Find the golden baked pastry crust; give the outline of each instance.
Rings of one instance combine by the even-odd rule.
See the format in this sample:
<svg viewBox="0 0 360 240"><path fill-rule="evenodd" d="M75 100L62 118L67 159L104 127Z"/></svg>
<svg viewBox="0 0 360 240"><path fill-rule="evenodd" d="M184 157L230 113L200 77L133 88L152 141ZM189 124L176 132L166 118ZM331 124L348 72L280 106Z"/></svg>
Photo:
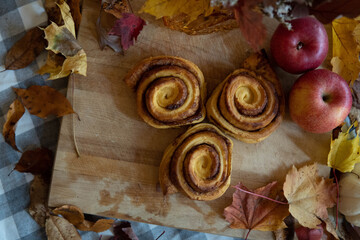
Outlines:
<svg viewBox="0 0 360 240"><path fill-rule="evenodd" d="M181 126L201 122L206 116L205 100L206 96L206 86L203 74L199 68L193 63L180 57L164 56L146 58L136 66L126 75L124 80L127 85L136 91L137 97L137 109L138 113L143 120L150 125L156 128L168 128Z"/></svg>
<svg viewBox="0 0 360 240"><path fill-rule="evenodd" d="M176 138L174 142L168 146L164 153L160 166L159 175L160 184L165 195L174 193L180 191L187 195L190 199L199 200L213 200L222 196L229 186L231 178L232 162L232 149L233 145L231 140L224 135L220 130L211 124L201 123L190 128L183 134Z"/></svg>
<svg viewBox="0 0 360 240"><path fill-rule="evenodd" d="M285 104L284 97L279 80L274 72L271 68L264 52L260 52L252 55L244 61L244 68L236 70L231 74L221 83L215 89L207 102L207 112L209 120L226 132L237 139L249 143L254 143L262 141L272 133L279 125L282 121L285 109Z"/></svg>

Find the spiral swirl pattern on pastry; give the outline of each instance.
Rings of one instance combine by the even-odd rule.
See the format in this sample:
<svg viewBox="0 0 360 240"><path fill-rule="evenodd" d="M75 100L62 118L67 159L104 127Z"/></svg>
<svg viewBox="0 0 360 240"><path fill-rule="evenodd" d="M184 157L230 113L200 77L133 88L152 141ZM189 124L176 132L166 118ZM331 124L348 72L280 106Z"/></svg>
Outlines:
<svg viewBox="0 0 360 240"><path fill-rule="evenodd" d="M203 123L194 126L180 136L166 149L161 162L159 176L160 184L163 190L164 194L170 194L180 191L184 193L190 198L196 200L212 200L222 196L229 186L230 182L232 158L232 141L224 135L218 128L210 124Z"/></svg>
<svg viewBox="0 0 360 240"><path fill-rule="evenodd" d="M193 63L187 60L178 57L164 56L147 58L139 63L135 68L130 71L124 79L127 85L136 90L137 98L137 109L140 116L145 122L154 127L159 128L167 128L174 127L201 122L205 118L206 112L204 105L206 94L206 88L203 74L199 68Z"/></svg>
<svg viewBox="0 0 360 240"><path fill-rule="evenodd" d="M267 137L278 127L282 120L284 112L284 100L280 84L271 68L262 53L257 53L248 58L245 63L246 68L236 70L231 74L221 83L216 88L213 92L207 103L207 111L209 119L230 135L244 142L253 143L261 141Z"/></svg>

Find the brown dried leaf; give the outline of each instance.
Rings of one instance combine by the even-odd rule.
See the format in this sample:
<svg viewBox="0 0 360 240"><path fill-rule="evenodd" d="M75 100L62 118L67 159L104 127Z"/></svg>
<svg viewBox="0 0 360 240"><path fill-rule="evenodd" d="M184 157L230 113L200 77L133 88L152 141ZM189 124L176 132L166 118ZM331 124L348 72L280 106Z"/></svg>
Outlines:
<svg viewBox="0 0 360 240"><path fill-rule="evenodd" d="M57 24L58 25L63 25L63 21L59 7L56 5L65 1L63 0L45 0L45 5L44 3L45 10L48 16L48 21L49 23L53 22Z"/></svg>
<svg viewBox="0 0 360 240"><path fill-rule="evenodd" d="M25 35L25 36L15 43L13 47L7 52L5 59L5 69L10 70L14 70L23 68L27 66L34 61L37 56L44 50L46 46L46 42L44 38L44 34L42 30L37 27L29 30Z"/></svg>
<svg viewBox="0 0 360 240"><path fill-rule="evenodd" d="M84 220L84 215L81 209L73 205L64 205L62 206L57 208L53 210L53 213L59 215L61 215L66 219L72 224L76 226L76 225L81 224Z"/></svg>
<svg viewBox="0 0 360 240"><path fill-rule="evenodd" d="M31 173L34 175L50 175L51 173L52 168L54 160L53 154L49 149L45 148L40 148L33 150L29 150L23 153L20 159L17 164L16 164L14 169L20 172L26 172Z"/></svg>
<svg viewBox="0 0 360 240"><path fill-rule="evenodd" d="M58 117L60 117L68 114L75 113L70 103L66 98L66 97L56 90L48 86L38 86L34 85L26 89L13 88L16 93L21 99L22 102L31 114L35 115L39 117L44 118L52 114Z"/></svg>
<svg viewBox="0 0 360 240"><path fill-rule="evenodd" d="M233 195L233 201L231 205L225 208L224 212L225 220L231 223L230 228L237 228L252 230L271 231L287 227L283 221L289 214L287 204L281 204L246 193L237 189ZM252 191L253 193L277 200L281 198L275 188L277 182L273 182L265 186ZM250 191L243 185L240 183L235 187L237 187L246 191Z"/></svg>
<svg viewBox="0 0 360 240"><path fill-rule="evenodd" d="M74 226L65 219L60 217L54 216L50 216L46 221L45 227L47 238L50 240L81 240L81 238Z"/></svg>
<svg viewBox="0 0 360 240"><path fill-rule="evenodd" d="M110 219L100 219L95 222L95 223L90 221L84 220L81 224L74 226L78 229L82 231L86 231L101 232L108 230L113 224L114 222L114 220Z"/></svg>
<svg viewBox="0 0 360 240"><path fill-rule="evenodd" d="M297 219L302 226L310 228L317 228L318 225L321 224L321 220L326 220L328 216L327 208L333 207L336 202L336 186L331 179L324 179L318 175L317 164L307 166L303 167L298 170L294 166L288 173L283 187L285 196L289 203L289 210L293 217Z"/></svg>
<svg viewBox="0 0 360 240"><path fill-rule="evenodd" d="M15 136L16 125L19 120L23 115L25 111L24 107L21 102L17 99L10 105L7 115L6 120L6 121L3 127L3 135L6 143L7 143L11 146L16 150L18 151L18 149L16 145Z"/></svg>
<svg viewBox="0 0 360 240"><path fill-rule="evenodd" d="M262 22L263 14L257 9L257 5L263 1L261 0L239 0L237 5L234 8L235 18L239 25L241 31L245 39L255 51L258 51L263 44L266 38L266 28Z"/></svg>
<svg viewBox="0 0 360 240"><path fill-rule="evenodd" d="M315 4L311 7L310 8L310 14L315 16L318 20L324 24L330 23L332 20L336 19L339 15L345 16L351 18L357 17L360 13L360 1L358 0L330 0L328 1L315 1Z"/></svg>
<svg viewBox="0 0 360 240"><path fill-rule="evenodd" d="M69 5L71 14L75 24L75 30L77 34L78 32L81 20L81 12L80 8L81 8L80 4L80 0L67 0L67 4Z"/></svg>
<svg viewBox="0 0 360 240"><path fill-rule="evenodd" d="M123 13L132 13L131 7L129 2L127 1L129 0L118 0L112 1L108 0L104 0L102 5L102 9L107 13L111 14L117 18L121 18Z"/></svg>
<svg viewBox="0 0 360 240"><path fill-rule="evenodd" d="M35 176L34 179L31 184L30 189L30 201L29 210L28 208L29 213L33 218L41 227L45 227L45 224L48 210L47 209L48 207L47 202L49 191L49 181L46 180L40 176Z"/></svg>

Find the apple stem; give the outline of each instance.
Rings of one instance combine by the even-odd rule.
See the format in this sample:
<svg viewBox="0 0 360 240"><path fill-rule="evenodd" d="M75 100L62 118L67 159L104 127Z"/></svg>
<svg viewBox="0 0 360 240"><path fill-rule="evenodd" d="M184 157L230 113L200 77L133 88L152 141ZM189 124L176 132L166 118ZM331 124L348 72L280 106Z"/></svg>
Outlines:
<svg viewBox="0 0 360 240"><path fill-rule="evenodd" d="M288 205L289 203L276 200L262 195L251 192L240 188L236 186L232 186L236 189L243 192L247 193L251 195L257 196L261 198L267 199L267 200L275 202L279 204Z"/></svg>
<svg viewBox="0 0 360 240"><path fill-rule="evenodd" d="M333 170L333 174L335 179L337 190L336 208L336 230L338 226L338 214L339 198L339 187L338 180L336 175L336 171L334 167Z"/></svg>

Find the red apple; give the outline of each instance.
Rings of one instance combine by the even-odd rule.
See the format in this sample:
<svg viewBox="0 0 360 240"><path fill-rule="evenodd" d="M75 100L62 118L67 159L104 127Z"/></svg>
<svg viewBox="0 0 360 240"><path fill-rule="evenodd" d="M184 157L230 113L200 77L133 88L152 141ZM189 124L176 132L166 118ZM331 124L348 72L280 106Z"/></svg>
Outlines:
<svg viewBox="0 0 360 240"><path fill-rule="evenodd" d="M315 133L324 133L330 131L342 123L350 112L352 104L352 98L351 91L346 81L337 74L325 69L318 69L310 71L299 77L292 87L289 98L289 103L290 115L294 122L307 131Z"/></svg>
<svg viewBox="0 0 360 240"><path fill-rule="evenodd" d="M300 18L290 21L292 28L290 31L282 23L278 26L273 35L270 44L271 52L276 62L281 68L290 73L296 74L317 68L325 60L328 50L328 37L324 27L317 19L310 17L303 18Z"/></svg>

